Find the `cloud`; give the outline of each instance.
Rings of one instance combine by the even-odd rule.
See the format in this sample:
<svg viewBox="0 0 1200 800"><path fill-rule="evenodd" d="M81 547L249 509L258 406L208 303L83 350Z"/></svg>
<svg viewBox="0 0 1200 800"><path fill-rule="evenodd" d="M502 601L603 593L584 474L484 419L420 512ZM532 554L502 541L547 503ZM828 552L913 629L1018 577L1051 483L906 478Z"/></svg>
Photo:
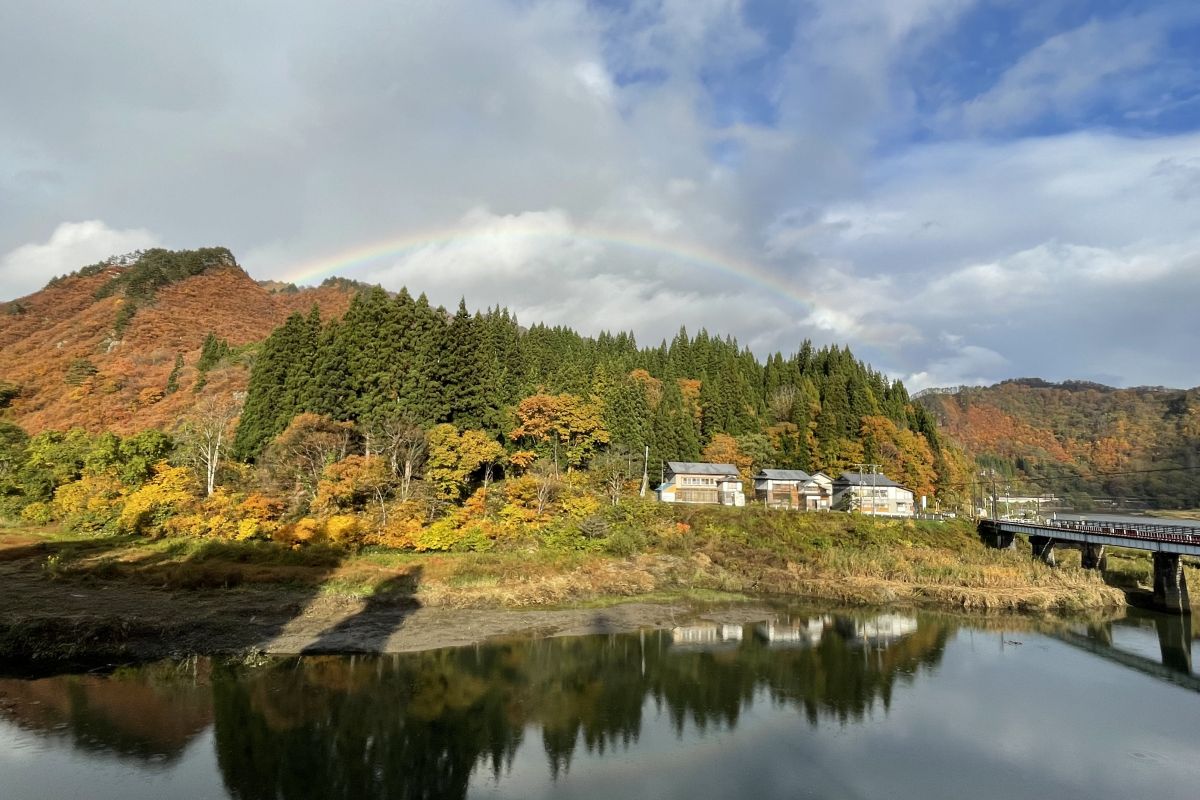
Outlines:
<svg viewBox="0 0 1200 800"><path fill-rule="evenodd" d="M1074 29L1053 35L1024 55L1004 73L992 87L952 112L968 130L981 131L1020 127L1046 116L1070 120L1096 104L1122 104L1129 99L1130 81L1155 79L1151 69L1160 65L1163 39L1167 34L1170 20L1159 15L1148 14L1107 20L1092 19Z"/></svg>
<svg viewBox="0 0 1200 800"><path fill-rule="evenodd" d="M98 219L80 222L66 222L58 225L45 242L21 245L0 258L0 283L12 297L32 292L44 285L50 278L71 272L83 266L100 261L110 256L158 246L160 242L155 235L143 229L114 230Z"/></svg>
<svg viewBox="0 0 1200 800"><path fill-rule="evenodd" d="M426 292L439 303L509 304L528 322L562 323L587 331L630 328L649 343L683 325L734 334L760 351L795 348L803 338L841 344L900 377L1000 379L1012 371L1054 377L1117 375L1123 382L1198 383L1197 333L1180 323L1197 279L1200 123L1186 118L1194 68L1171 35L1196 19L1186 3L1165 3L1138 14L1019 13L1019 36L992 48L977 29L998 6L966 0L818 0L794 6L719 0L634 0L624 3L457 0L357 3L354 14L320 0L166 8L153 0L130 0L97 15L85 0L14 0L0 34L0 137L0 298L22 294L57 273L151 241L173 247L226 244L255 277L293 277L301 265L385 241L424 242L390 259L347 268L346 275ZM72 254L53 242L72 225L94 225L93 249ZM31 274L29 246L65 253ZM970 65L937 59L946 52L971 54ZM1120 316L1122 335L1114 340L1106 313ZM106 58L81 59L101 41Z"/></svg>
<svg viewBox="0 0 1200 800"><path fill-rule="evenodd" d="M504 215L477 207L466 214L447 238L423 244L371 270L366 277L389 288L426 291L432 302L452 307L464 293L473 307L499 303L513 310L523 322L570 326L585 332L634 330L647 344L672 335L682 326L714 328L713 319L756 336L768 334L763 342L773 347L798 345L797 322L786 310L763 305L773 299L761 287L744 285L744 277L709 264L697 264L672 251L669 240L620 240L607 230L585 226L561 208Z"/></svg>
<svg viewBox="0 0 1200 800"><path fill-rule="evenodd" d="M952 387L964 385L983 385L993 383L997 374L1002 374L1013 366L1009 360L996 351L983 347L961 343L961 337L949 336L946 340L948 352L930 362L926 368L905 377L905 384L911 393L932 387Z"/></svg>

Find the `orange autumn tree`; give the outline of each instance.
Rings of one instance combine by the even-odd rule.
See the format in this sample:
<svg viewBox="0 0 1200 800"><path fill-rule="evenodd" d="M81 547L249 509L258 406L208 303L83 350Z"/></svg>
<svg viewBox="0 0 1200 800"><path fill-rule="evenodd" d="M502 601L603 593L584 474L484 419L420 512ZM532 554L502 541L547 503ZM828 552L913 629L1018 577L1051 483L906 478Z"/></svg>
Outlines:
<svg viewBox="0 0 1200 800"><path fill-rule="evenodd" d="M917 497L933 495L936 478L935 459L926 439L910 430L898 428L890 419L880 416L867 416L862 418L861 434L865 458L880 464L883 473L912 491Z"/></svg>
<svg viewBox="0 0 1200 800"><path fill-rule="evenodd" d="M752 479L753 457L745 452L735 438L727 434L716 434L702 452L703 459L708 462L733 464L737 469L740 476L746 485L750 486Z"/></svg>
<svg viewBox="0 0 1200 800"><path fill-rule="evenodd" d="M569 470L583 466L602 445L609 442L609 434L602 422L603 408L600 399L594 396L585 400L578 396L565 393L556 396L540 392L521 401L516 410L517 425L508 436L514 442L525 440L543 448L549 446L556 472L561 458L565 458Z"/></svg>

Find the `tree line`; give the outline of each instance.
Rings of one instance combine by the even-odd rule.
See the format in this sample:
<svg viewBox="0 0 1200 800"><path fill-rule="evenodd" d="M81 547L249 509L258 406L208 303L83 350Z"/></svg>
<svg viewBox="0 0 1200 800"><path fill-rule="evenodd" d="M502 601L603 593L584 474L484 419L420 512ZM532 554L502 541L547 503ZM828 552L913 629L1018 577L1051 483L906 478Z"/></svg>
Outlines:
<svg viewBox="0 0 1200 800"><path fill-rule="evenodd" d="M274 539L295 544L317 541L435 550L484 548L505 537L537 534L572 547L626 550L644 527L622 503L648 478L652 489L662 460L704 460L734 463L746 479L765 466L836 472L857 462L872 462L919 494L932 494L954 466L938 438L932 418L903 388L838 346L815 348L807 340L793 353L760 360L730 337L681 332L656 347L639 347L629 332L585 337L565 327L523 326L504 308L470 313L463 302L453 314L405 291L393 295L377 287L360 291L341 318L322 319L318 309L291 316L254 351L238 350L238 362L253 361L246 391L228 395L204 387L205 376L234 354L214 333L205 339L195 387L197 401L175 428L120 438L110 433L45 431L31 438L11 423L0 423L0 514L87 531Z"/></svg>
<svg viewBox="0 0 1200 800"><path fill-rule="evenodd" d="M757 466L836 471L858 461L886 462L930 494L945 465L934 419L923 407L912 403L904 386L857 360L848 349L835 346L816 349L807 340L792 354L775 353L762 362L731 338L683 331L654 348L640 348L630 332L585 337L567 328L536 325L524 329L505 308L471 314L462 302L453 315L404 290L393 296L378 287L359 293L342 319L322 320L317 310L292 316L266 340L256 360L235 442L236 455L254 462L298 414L310 413L360 425L365 431L399 420L428 430L439 423L481 432L513 449L512 432L522 427L515 412L526 398L570 396L599 414L604 449L641 454L649 446L651 465L668 460L699 460L715 442L727 452L733 444Z"/></svg>

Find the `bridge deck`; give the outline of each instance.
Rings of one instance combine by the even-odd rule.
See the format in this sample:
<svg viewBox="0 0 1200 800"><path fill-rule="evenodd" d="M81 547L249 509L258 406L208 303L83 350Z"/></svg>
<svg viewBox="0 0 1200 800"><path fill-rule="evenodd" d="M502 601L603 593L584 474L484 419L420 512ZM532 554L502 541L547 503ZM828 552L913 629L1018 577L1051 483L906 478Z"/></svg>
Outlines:
<svg viewBox="0 0 1200 800"><path fill-rule="evenodd" d="M1052 538L1056 540L1122 547L1185 555L1200 556L1200 530L1193 527L1153 524L1055 520L1034 523L989 519L982 522L996 531L1008 533Z"/></svg>

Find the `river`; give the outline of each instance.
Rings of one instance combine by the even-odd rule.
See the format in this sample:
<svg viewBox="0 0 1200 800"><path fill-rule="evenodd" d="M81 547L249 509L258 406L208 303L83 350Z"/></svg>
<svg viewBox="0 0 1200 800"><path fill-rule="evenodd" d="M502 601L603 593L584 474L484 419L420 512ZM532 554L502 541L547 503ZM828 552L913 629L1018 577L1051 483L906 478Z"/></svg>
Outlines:
<svg viewBox="0 0 1200 800"><path fill-rule="evenodd" d="M0 678L0 796L7 800L84 797L90 800L157 798L622 798L889 798L1194 798L1200 795L1200 680L1191 669L1199 657L1188 620L1136 612L1116 621L1030 626L984 618L798 607L746 625L721 625L697 619L666 631L515 641L390 656L319 656L234 664L202 658L124 668L109 673Z"/></svg>

